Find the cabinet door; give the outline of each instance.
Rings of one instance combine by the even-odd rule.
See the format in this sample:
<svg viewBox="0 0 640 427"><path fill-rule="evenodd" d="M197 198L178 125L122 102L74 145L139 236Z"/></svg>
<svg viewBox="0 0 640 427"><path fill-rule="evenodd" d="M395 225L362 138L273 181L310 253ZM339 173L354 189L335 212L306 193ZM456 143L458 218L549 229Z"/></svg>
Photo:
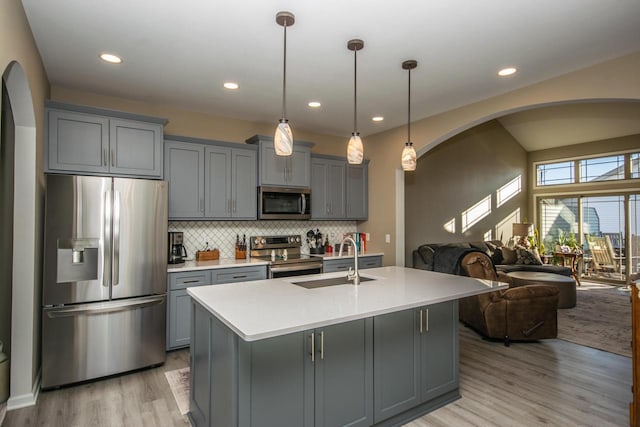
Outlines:
<svg viewBox="0 0 640 427"><path fill-rule="evenodd" d="M328 167L327 160L323 159L312 159L311 164L311 186L312 196L311 213L312 219L326 219L330 217L329 200L327 199L328 189Z"/></svg>
<svg viewBox="0 0 640 427"><path fill-rule="evenodd" d="M207 146L205 150L205 166L206 176L205 187L206 193L205 202L205 216L208 218L230 218L232 213L231 182L231 149L226 147L213 147Z"/></svg>
<svg viewBox="0 0 640 427"><path fill-rule="evenodd" d="M109 119L105 117L64 111L50 110L48 114L48 170L107 173L109 169Z"/></svg>
<svg viewBox="0 0 640 427"><path fill-rule="evenodd" d="M311 159L310 148L298 146L294 143L293 153L288 159L288 163L286 167L285 175L286 185L300 187L310 187L310 169Z"/></svg>
<svg viewBox="0 0 640 427"><path fill-rule="evenodd" d="M368 164L360 165L347 165L346 172L346 214L348 219L367 219L368 215Z"/></svg>
<svg viewBox="0 0 640 427"><path fill-rule="evenodd" d="M369 318L335 325L315 330L316 337L315 390L315 426L369 426L373 424L373 336L372 331L373 319Z"/></svg>
<svg viewBox="0 0 640 427"><path fill-rule="evenodd" d="M276 154L273 142L262 142L260 145L260 179L261 185L267 185L282 186L287 185L285 178L285 172L288 165L288 156L279 156Z"/></svg>
<svg viewBox="0 0 640 427"><path fill-rule="evenodd" d="M232 207L232 214L233 218L254 220L257 219L257 155L256 151L248 150L234 150L232 154L232 175L231 179Z"/></svg>
<svg viewBox="0 0 640 427"><path fill-rule="evenodd" d="M170 291L169 300L168 326L167 349L172 349L190 345L191 299L185 288L180 290Z"/></svg>
<svg viewBox="0 0 640 427"><path fill-rule="evenodd" d="M329 203L330 217L334 219L344 219L346 215L345 208L346 190L345 181L345 173L346 165L344 162L336 161L331 161L328 165L327 184L327 196Z"/></svg>
<svg viewBox="0 0 640 427"><path fill-rule="evenodd" d="M310 427L314 425L313 378L313 366L310 355L310 333L301 332L257 341L249 343L238 339L239 351L238 376L238 426L278 427L291 426Z"/></svg>
<svg viewBox="0 0 640 427"><path fill-rule="evenodd" d="M458 387L458 308L457 301L450 301L424 307L424 333L421 337L421 401L425 402L441 395Z"/></svg>
<svg viewBox="0 0 640 427"><path fill-rule="evenodd" d="M110 119L110 134L109 138L110 144L109 161L111 173L162 178L162 135L163 125L118 119Z"/></svg>
<svg viewBox="0 0 640 427"><path fill-rule="evenodd" d="M169 206L168 219L202 218L204 214L204 200L205 194L204 177L205 160L204 147L200 145L175 141L166 141L165 146L165 178L169 183L169 192L168 196Z"/></svg>
<svg viewBox="0 0 640 427"><path fill-rule="evenodd" d="M417 310L412 309L378 316L374 317L374 405L374 420L377 423L420 404L420 335L418 327L419 318Z"/></svg>

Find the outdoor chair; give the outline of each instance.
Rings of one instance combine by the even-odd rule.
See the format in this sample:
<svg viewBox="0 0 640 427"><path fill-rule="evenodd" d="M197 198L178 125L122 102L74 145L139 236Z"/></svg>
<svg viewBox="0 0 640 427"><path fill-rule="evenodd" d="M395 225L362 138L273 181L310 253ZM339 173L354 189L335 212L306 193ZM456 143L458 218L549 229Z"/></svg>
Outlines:
<svg viewBox="0 0 640 427"><path fill-rule="evenodd" d="M618 263L616 259L612 244L608 236L600 237L596 236L586 235L587 241L592 260L594 272L604 272L608 273L620 271Z"/></svg>

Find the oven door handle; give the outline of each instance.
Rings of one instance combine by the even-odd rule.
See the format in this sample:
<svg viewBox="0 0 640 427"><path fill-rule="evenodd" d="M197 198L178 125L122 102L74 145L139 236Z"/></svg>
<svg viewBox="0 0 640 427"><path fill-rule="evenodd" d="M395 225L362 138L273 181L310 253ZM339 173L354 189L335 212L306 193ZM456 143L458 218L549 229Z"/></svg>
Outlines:
<svg viewBox="0 0 640 427"><path fill-rule="evenodd" d="M271 272L278 273L282 272L295 271L308 270L322 268L323 265L322 262L312 263L308 263L292 264L281 266L271 266L270 268Z"/></svg>

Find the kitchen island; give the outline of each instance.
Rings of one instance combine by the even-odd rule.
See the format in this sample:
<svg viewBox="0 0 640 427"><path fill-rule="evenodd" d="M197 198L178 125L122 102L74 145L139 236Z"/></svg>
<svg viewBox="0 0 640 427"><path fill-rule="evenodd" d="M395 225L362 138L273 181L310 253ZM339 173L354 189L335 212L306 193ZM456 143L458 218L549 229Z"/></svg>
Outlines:
<svg viewBox="0 0 640 427"><path fill-rule="evenodd" d="M312 280L343 277L344 272L191 288L187 290L192 299L192 325L190 419L195 426L380 426L401 424L458 398L458 330L457 299L508 287L502 283L399 267L384 267L366 270L361 276L372 280L364 281L358 286L347 284L308 289L294 284Z"/></svg>

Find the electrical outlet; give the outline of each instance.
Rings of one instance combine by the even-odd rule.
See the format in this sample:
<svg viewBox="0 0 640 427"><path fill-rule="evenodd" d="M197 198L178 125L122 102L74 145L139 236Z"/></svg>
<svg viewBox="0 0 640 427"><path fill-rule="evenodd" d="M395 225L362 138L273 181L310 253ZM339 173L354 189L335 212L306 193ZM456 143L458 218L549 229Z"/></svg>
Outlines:
<svg viewBox="0 0 640 427"><path fill-rule="evenodd" d="M391 238L390 234L385 234L385 243L389 243L391 242Z"/></svg>

